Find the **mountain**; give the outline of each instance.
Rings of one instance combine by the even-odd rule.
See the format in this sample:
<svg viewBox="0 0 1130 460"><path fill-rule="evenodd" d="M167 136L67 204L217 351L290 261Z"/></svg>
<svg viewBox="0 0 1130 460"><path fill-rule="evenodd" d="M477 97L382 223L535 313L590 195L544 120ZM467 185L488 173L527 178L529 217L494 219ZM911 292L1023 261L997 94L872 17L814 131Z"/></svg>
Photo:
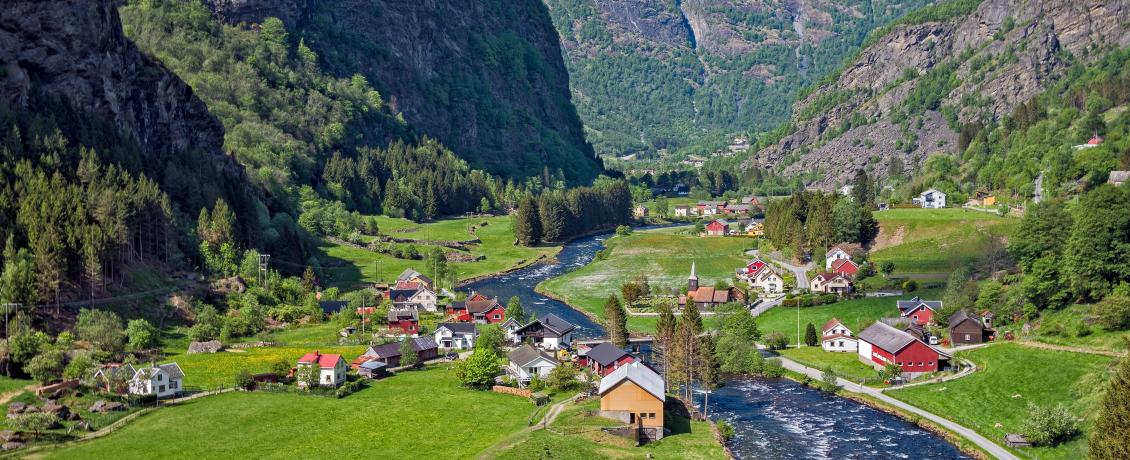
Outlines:
<svg viewBox="0 0 1130 460"><path fill-rule="evenodd" d="M1130 44L1130 1L1029 1L1020 5L1008 0L953 0L917 11L873 35L865 49L844 64L841 69L796 103L789 125L743 164L743 168L764 168L777 174L809 176L814 184L828 189L847 181L857 169L863 168L880 178L920 168L931 153L957 154L965 152L975 137L988 135L984 127L1002 125L1011 133L1018 108L1057 85L1067 85L1066 77L1082 73L1112 51ZM1022 173L1025 181L1037 177L1042 166L1036 163ZM1054 148L1068 148L1072 139L1062 138ZM1057 129L1064 130L1070 126L1070 114ZM996 154L1001 157L1008 148L1001 145ZM990 144L995 137L989 136L983 140Z"/></svg>
<svg viewBox="0 0 1130 460"><path fill-rule="evenodd" d="M362 74L382 94L391 111L400 114L417 132L437 139L475 167L505 177L562 176L570 183L588 183L604 169L584 137L582 126L570 99L567 71L561 55L559 41L544 5L536 0L462 0L438 2L358 0L208 0L204 3L221 19L230 24L257 24L271 16L283 19L289 33L300 37L317 55L327 72L341 77Z"/></svg>
<svg viewBox="0 0 1130 460"><path fill-rule="evenodd" d="M584 122L589 139L601 155L619 155L695 146L698 153L714 144L727 145L731 134L764 131L788 119L791 102L799 90L832 70L863 41L869 31L929 2L925 0L851 0L545 0L562 39L571 78L573 99Z"/></svg>

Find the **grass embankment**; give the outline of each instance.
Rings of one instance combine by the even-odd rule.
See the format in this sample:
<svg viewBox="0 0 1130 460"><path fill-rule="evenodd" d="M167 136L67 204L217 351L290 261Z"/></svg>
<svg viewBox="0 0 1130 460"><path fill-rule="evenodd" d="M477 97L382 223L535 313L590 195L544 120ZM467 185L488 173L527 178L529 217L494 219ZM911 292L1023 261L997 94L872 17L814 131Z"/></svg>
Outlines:
<svg viewBox="0 0 1130 460"><path fill-rule="evenodd" d="M809 307L803 307L799 309L800 323L802 338L807 324L812 323L816 328L819 336L821 326L833 318L837 318L857 335L864 327L883 317L896 317L900 315L895 302L917 296L927 300L940 298L941 292L937 290L920 290L895 297L868 297L841 301L833 304ZM797 328L798 308L776 307L758 317L758 327L762 335L775 331L783 332L789 339L791 344L797 344Z"/></svg>
<svg viewBox="0 0 1130 460"><path fill-rule="evenodd" d="M891 261L895 263L895 276L904 276L908 274L946 274L954 267L970 262L983 255L991 245L993 240L1012 235L1020 221L1011 217L1000 217L993 214L957 209L892 209L873 214L882 228L869 258L876 263Z"/></svg>
<svg viewBox="0 0 1130 460"><path fill-rule="evenodd" d="M957 380L888 392L892 396L940 415L975 430L992 441L1003 442L1004 434L1018 432L1029 413L1028 403L1046 406L1062 403L1079 416L1085 416L1099 389L1100 379L1094 378L1108 366L1113 358L1103 356L1032 348L1016 344L1004 343L960 353L957 356L973 360L979 367L978 372ZM1054 459L1084 458L1086 453L1086 438L1089 433L1090 421L1082 423L1084 433L1066 444L1053 448L1016 449L1017 454L1025 458Z"/></svg>
<svg viewBox="0 0 1130 460"><path fill-rule="evenodd" d="M392 458L470 458L500 439L523 428L534 409L529 400L515 396L464 389L449 369L436 367L420 371L405 372L372 383L370 387L342 399L279 393L231 393L199 399L183 405L165 408L144 415L120 430L105 437L43 453L45 457L82 459L99 458L298 458L313 457L346 458L369 457Z"/></svg>
<svg viewBox="0 0 1130 460"><path fill-rule="evenodd" d="M683 234L687 226L634 232L627 236L617 236L606 241L605 257L561 276L541 283L537 288L573 306L602 318L604 305L610 295L619 293L622 285L641 276L647 276L653 292L676 289L686 286L692 262L696 264L700 286L711 286L717 281L735 282L734 269L745 265L747 258L744 254L757 240L742 238L700 237ZM652 317L630 317L628 323L630 330L648 332L654 331L656 318Z"/></svg>
<svg viewBox="0 0 1130 460"><path fill-rule="evenodd" d="M320 346L316 348L311 346L286 346L284 347L267 347L242 350L227 350L216 353L186 354L170 356L161 362L176 362L185 373L184 385L190 387L201 387L207 389L216 389L221 386L230 387L234 384L236 373L243 369L253 374L269 372L272 364L281 360L286 360L293 366L302 355L317 350L324 354L342 354L344 359L348 362L365 352L367 346Z"/></svg>
<svg viewBox="0 0 1130 460"><path fill-rule="evenodd" d="M872 367L861 362L856 352L826 352L819 346L813 347L791 348L778 352L783 356L799 363L816 369L823 370L829 366L840 377L857 383L865 379L868 385L880 383L876 370Z"/></svg>
<svg viewBox="0 0 1130 460"><path fill-rule="evenodd" d="M599 417L585 415L585 411L599 410L599 400L592 399L566 408L550 427L551 431L542 430L533 432L523 441L499 453L497 458L507 459L555 458L576 460L599 458L615 459L642 458L646 456L657 459L723 459L727 458L721 445L715 440L709 423L693 421L683 418L673 418L669 412L666 426L671 430L671 434L659 441L638 448L629 440L601 432L601 428L617 426L621 423Z"/></svg>
<svg viewBox="0 0 1130 460"><path fill-rule="evenodd" d="M1130 330L1122 331L1110 331L1092 323L1095 317L1091 305L1073 305L1058 311L1046 311L1042 314L1034 335L1028 338L1054 345L1104 351L1127 352L1127 345L1125 339L1130 338Z"/></svg>
<svg viewBox="0 0 1130 460"><path fill-rule="evenodd" d="M406 219L398 219L381 216L378 220L381 233L396 238L417 240L416 247L421 254L435 241L464 241L478 238L483 242L471 246L466 254L472 257L485 256L483 260L472 262L450 264L457 270L459 279L464 280L488 274L505 271L519 265L530 263L542 257L553 256L560 250L560 246L527 247L516 245L510 217L502 216L446 219L428 223L416 223ZM359 282L391 281L406 268L414 268L430 276L431 272L425 261L401 259L389 255L323 240L319 248L322 253L321 260L328 284L341 287L349 287ZM469 233L470 226L478 226L474 234ZM482 226L483 221L489 225Z"/></svg>

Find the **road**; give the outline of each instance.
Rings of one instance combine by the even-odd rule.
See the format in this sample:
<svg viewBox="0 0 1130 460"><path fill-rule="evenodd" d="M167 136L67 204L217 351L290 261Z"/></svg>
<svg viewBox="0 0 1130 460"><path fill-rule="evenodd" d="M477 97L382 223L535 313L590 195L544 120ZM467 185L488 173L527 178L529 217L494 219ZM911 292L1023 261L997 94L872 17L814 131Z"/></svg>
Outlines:
<svg viewBox="0 0 1130 460"><path fill-rule="evenodd" d="M888 396L878 389L867 387L838 377L838 384L846 391L869 396L907 412L915 414L965 438L996 458L1004 460L1020 460L1017 456L998 444L970 429L937 415ZM777 358L785 369L807 375L817 380L822 379L822 372L818 370L800 364L784 357Z"/></svg>
<svg viewBox="0 0 1130 460"><path fill-rule="evenodd" d="M1044 174L1042 171L1039 176L1035 179L1034 183L1033 202L1036 203L1040 203L1043 199L1043 184Z"/></svg>

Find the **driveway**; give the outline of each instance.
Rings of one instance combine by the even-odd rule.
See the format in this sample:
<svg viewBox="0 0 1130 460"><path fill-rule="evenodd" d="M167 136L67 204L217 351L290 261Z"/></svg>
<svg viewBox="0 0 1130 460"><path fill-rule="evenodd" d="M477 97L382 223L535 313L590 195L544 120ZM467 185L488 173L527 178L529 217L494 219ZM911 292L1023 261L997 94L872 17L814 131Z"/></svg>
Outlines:
<svg viewBox="0 0 1130 460"><path fill-rule="evenodd" d="M813 263L811 262L802 266L797 265L766 255L766 258L770 259L774 262L784 267L794 274L796 281L796 287L793 292L796 292L802 289L808 289L809 283L807 272L815 267ZM746 252L747 255L756 256L760 257L759 250L754 249Z"/></svg>

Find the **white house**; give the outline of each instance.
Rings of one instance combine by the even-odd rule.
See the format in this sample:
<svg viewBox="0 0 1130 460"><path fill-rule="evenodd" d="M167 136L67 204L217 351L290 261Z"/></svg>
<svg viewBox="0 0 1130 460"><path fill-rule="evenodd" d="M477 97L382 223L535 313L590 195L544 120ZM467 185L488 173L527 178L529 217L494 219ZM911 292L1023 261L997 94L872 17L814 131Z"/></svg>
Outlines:
<svg viewBox="0 0 1130 460"><path fill-rule="evenodd" d="M850 329L837 319L833 318L824 325L822 329L822 347L825 352L858 352L858 340Z"/></svg>
<svg viewBox="0 0 1130 460"><path fill-rule="evenodd" d="M553 350L571 346L572 334L576 326L553 314L546 314L515 330L516 342L529 342L547 350Z"/></svg>
<svg viewBox="0 0 1130 460"><path fill-rule="evenodd" d="M693 208L685 205L676 205L674 209L675 216L680 217L688 217L695 214L697 212L697 208Z"/></svg>
<svg viewBox="0 0 1130 460"><path fill-rule="evenodd" d="M819 273L811 279L809 288L812 293L825 293L841 295L849 293L853 290L853 286L850 280L843 273Z"/></svg>
<svg viewBox="0 0 1130 460"><path fill-rule="evenodd" d="M409 309L419 311L437 312L437 296L435 292L428 288L422 282L398 282L396 286L389 291L389 296L396 310L405 310Z"/></svg>
<svg viewBox="0 0 1130 460"><path fill-rule="evenodd" d="M297 363L299 374L306 368L317 366L320 386L335 387L345 382L346 378L347 365L341 355L337 354L322 354L318 351L306 354L299 359ZM298 386L305 386L305 382L299 381Z"/></svg>
<svg viewBox="0 0 1130 460"><path fill-rule="evenodd" d="M828 250L826 254L826 264L825 271L831 271L833 263L839 260L848 259L846 260L851 260L851 255L844 249L838 246L834 246Z"/></svg>
<svg viewBox="0 0 1130 460"><path fill-rule="evenodd" d="M932 188L925 191L917 197L912 199L913 203L923 208L937 209L946 208L946 195L938 190Z"/></svg>
<svg viewBox="0 0 1130 460"><path fill-rule="evenodd" d="M535 375L540 379L546 378L554 368L558 366L558 362L544 352L535 348L528 344L524 344L508 354L509 363L507 369L509 374L517 380L522 387L531 380Z"/></svg>
<svg viewBox="0 0 1130 460"><path fill-rule="evenodd" d="M508 343L513 343L519 340L515 332L522 327L522 324L513 318L507 318L500 326L506 337Z"/></svg>
<svg viewBox="0 0 1130 460"><path fill-rule="evenodd" d="M783 292L784 288L784 279L772 269L769 265L765 265L758 271L750 277L749 286L755 288L760 289L763 293L770 294L775 294Z"/></svg>
<svg viewBox="0 0 1130 460"><path fill-rule="evenodd" d="M474 347L474 341L478 334L477 329L473 323L440 323L436 328L434 335L434 339L440 348L451 349L469 349Z"/></svg>
<svg viewBox="0 0 1130 460"><path fill-rule="evenodd" d="M129 394L145 396L154 396L161 398L175 395L182 391L184 374L180 367L175 362L167 364L139 368L128 382Z"/></svg>

